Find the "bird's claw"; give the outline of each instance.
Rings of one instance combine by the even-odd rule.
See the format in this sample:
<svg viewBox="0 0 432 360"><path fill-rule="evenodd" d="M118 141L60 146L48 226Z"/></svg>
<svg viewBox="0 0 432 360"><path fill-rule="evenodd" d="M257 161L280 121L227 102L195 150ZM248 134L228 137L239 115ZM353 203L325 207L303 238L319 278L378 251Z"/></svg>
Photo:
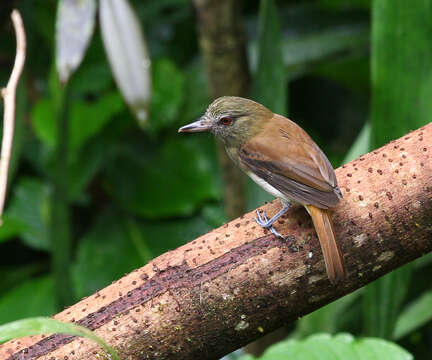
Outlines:
<svg viewBox="0 0 432 360"><path fill-rule="evenodd" d="M263 214L263 215L260 214L259 210L257 210L257 218L256 216L255 220L260 226L264 227L268 228L266 227L272 226L269 223L268 219L264 211Z"/></svg>
<svg viewBox="0 0 432 360"><path fill-rule="evenodd" d="M258 211L257 209L257 216L255 219L255 220L261 227L266 228L272 232L276 237L283 238L276 230L273 226L273 222L269 221L264 211L263 212L261 216L259 209Z"/></svg>

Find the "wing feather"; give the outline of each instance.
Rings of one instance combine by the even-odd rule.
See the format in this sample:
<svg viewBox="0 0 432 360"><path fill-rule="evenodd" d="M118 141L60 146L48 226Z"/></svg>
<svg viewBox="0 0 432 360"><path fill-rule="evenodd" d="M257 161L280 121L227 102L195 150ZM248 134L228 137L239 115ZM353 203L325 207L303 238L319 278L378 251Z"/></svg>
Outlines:
<svg viewBox="0 0 432 360"><path fill-rule="evenodd" d="M287 198L303 204L310 204L325 209L336 205L341 195L333 168L325 155L307 134L297 125L288 119L276 114L269 122L272 126L266 126L259 135L251 139L240 148L238 153L241 165L247 172L251 171L285 195Z"/></svg>

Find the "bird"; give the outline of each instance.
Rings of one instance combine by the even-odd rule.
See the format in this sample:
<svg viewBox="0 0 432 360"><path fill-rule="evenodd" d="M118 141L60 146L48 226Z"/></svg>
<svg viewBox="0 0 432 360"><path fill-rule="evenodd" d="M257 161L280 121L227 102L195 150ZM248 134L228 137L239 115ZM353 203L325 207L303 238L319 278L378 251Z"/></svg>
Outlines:
<svg viewBox="0 0 432 360"><path fill-rule="evenodd" d="M343 197L333 167L324 153L306 132L297 124L284 116L276 114L266 107L252 100L234 96L223 96L214 100L198 120L180 128L177 132L210 132L222 141L230 158L255 182L271 194L281 200L282 209L269 219L266 214L257 210L256 222L262 227L270 230L275 236L283 238L274 227L275 221L285 214L293 204L298 203L304 206L311 217L321 246L328 278L332 284L337 284L345 278L345 268L343 256L334 233L331 211Z"/></svg>

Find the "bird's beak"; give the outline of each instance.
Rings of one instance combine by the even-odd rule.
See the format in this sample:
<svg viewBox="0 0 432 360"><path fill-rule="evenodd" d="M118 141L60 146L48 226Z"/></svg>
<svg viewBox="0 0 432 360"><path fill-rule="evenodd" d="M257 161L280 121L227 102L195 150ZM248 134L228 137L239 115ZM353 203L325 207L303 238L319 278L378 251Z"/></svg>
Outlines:
<svg viewBox="0 0 432 360"><path fill-rule="evenodd" d="M182 127L178 130L179 134L181 132L201 132L210 131L211 127L211 123L209 121L205 121L202 117L196 121Z"/></svg>

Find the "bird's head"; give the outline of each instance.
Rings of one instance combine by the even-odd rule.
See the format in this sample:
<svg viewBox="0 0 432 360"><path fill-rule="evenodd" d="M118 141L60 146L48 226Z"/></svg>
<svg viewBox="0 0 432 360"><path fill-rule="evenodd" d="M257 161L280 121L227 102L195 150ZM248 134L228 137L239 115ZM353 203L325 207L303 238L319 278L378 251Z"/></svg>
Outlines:
<svg viewBox="0 0 432 360"><path fill-rule="evenodd" d="M228 146L239 146L258 133L267 121L272 118L273 114L270 110L258 103L251 100L239 97L229 96L224 96L213 101L206 110L205 114L196 121L180 128L178 132L204 132L209 131L219 138Z"/></svg>

